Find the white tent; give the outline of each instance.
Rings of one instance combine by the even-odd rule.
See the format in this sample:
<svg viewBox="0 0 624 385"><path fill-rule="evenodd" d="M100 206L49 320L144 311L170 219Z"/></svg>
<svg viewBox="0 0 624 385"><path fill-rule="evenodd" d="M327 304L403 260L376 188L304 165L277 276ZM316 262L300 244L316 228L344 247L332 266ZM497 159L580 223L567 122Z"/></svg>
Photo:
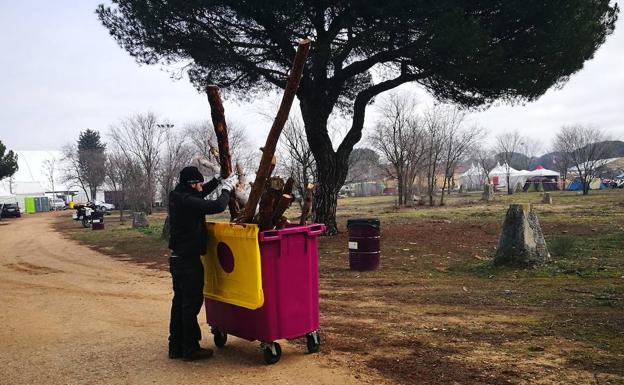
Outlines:
<svg viewBox="0 0 624 385"><path fill-rule="evenodd" d="M497 163L496 167L490 171L490 179L493 185L500 189L507 189L507 173L509 170L509 181L512 188L514 188L519 185L525 186L524 185L527 179L534 175L530 171L524 170L517 170L510 166L508 171L507 168L507 163L501 165Z"/></svg>
<svg viewBox="0 0 624 385"><path fill-rule="evenodd" d="M467 171L460 175L458 179L460 186L464 186L465 189L470 190L479 190L483 186L485 178L485 173L482 167L471 164L471 167Z"/></svg>
<svg viewBox="0 0 624 385"><path fill-rule="evenodd" d="M539 165L536 169L530 172L530 176L554 177L559 177L560 173L556 171L546 169Z"/></svg>
<svg viewBox="0 0 624 385"><path fill-rule="evenodd" d="M16 203L17 201L15 195L10 193L5 190L0 186L0 205L7 203Z"/></svg>

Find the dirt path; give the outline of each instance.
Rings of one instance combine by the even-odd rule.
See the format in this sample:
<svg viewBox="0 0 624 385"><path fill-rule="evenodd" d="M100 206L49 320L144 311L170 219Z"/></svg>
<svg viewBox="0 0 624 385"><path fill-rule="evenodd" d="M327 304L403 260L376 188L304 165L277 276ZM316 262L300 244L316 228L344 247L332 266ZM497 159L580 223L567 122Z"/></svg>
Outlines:
<svg viewBox="0 0 624 385"><path fill-rule="evenodd" d="M373 379L360 377L339 364L341 358L326 354L306 355L302 346L283 342L282 360L274 366L264 366L258 343L231 338L225 348L217 351L214 358L203 362L187 363L166 358L166 341L171 290L169 274L115 260L64 238L51 229L52 214L40 214L0 223L0 365L2 369L0 384L28 384L35 383L58 384L170 384L174 383L233 384L339 384L372 383ZM212 339L202 318L203 345L212 347Z"/></svg>

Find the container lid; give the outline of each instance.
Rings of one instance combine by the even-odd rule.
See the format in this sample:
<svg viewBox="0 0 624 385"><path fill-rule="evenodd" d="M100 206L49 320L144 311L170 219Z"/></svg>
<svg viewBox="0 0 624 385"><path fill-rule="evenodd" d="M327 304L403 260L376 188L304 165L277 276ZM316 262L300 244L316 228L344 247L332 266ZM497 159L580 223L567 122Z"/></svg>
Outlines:
<svg viewBox="0 0 624 385"><path fill-rule="evenodd" d="M373 218L363 218L359 219L349 219L347 222L347 227L360 225L361 226L369 226L378 228L380 227L380 223L379 219Z"/></svg>

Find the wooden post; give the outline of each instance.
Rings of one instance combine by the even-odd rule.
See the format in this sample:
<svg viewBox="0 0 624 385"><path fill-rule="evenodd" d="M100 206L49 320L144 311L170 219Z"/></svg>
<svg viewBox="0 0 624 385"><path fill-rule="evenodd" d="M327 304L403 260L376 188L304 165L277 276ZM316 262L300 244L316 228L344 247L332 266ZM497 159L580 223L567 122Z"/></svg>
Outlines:
<svg viewBox="0 0 624 385"><path fill-rule="evenodd" d="M244 211L236 222L248 223L252 220L266 180L269 175L271 163L281 132L287 120L291 106L297 91L311 43L307 38L299 42L298 47L279 109L276 116L267 138L258 170L256 174L256 178L252 187L249 198Z"/></svg>

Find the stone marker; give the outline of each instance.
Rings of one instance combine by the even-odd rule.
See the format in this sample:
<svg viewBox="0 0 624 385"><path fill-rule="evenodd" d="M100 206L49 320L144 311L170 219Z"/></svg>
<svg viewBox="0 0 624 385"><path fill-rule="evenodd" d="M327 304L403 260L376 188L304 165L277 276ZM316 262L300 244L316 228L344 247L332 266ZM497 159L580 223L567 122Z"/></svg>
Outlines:
<svg viewBox="0 0 624 385"><path fill-rule="evenodd" d="M482 200L489 202L494 200L494 186L491 184L485 184L484 186L484 190L482 196Z"/></svg>
<svg viewBox="0 0 624 385"><path fill-rule="evenodd" d="M508 209L499 241L498 247L494 261L494 265L519 266L532 266L544 263L550 261L550 256L539 223L536 213L532 209L530 205L512 204Z"/></svg>
<svg viewBox="0 0 624 385"><path fill-rule="evenodd" d="M548 204L552 204L552 197L550 193L549 192L545 192L543 195L543 199L542 203Z"/></svg>
<svg viewBox="0 0 624 385"><path fill-rule="evenodd" d="M516 185L515 190L516 193L519 193L524 191L524 187L522 183L518 182Z"/></svg>
<svg viewBox="0 0 624 385"><path fill-rule="evenodd" d="M462 183L462 185L460 185L459 192L461 194L463 194L465 191L465 187Z"/></svg>
<svg viewBox="0 0 624 385"><path fill-rule="evenodd" d="M142 228L149 227L149 222L145 213L141 212L134 212L133 215L133 222L132 227L135 228Z"/></svg>

